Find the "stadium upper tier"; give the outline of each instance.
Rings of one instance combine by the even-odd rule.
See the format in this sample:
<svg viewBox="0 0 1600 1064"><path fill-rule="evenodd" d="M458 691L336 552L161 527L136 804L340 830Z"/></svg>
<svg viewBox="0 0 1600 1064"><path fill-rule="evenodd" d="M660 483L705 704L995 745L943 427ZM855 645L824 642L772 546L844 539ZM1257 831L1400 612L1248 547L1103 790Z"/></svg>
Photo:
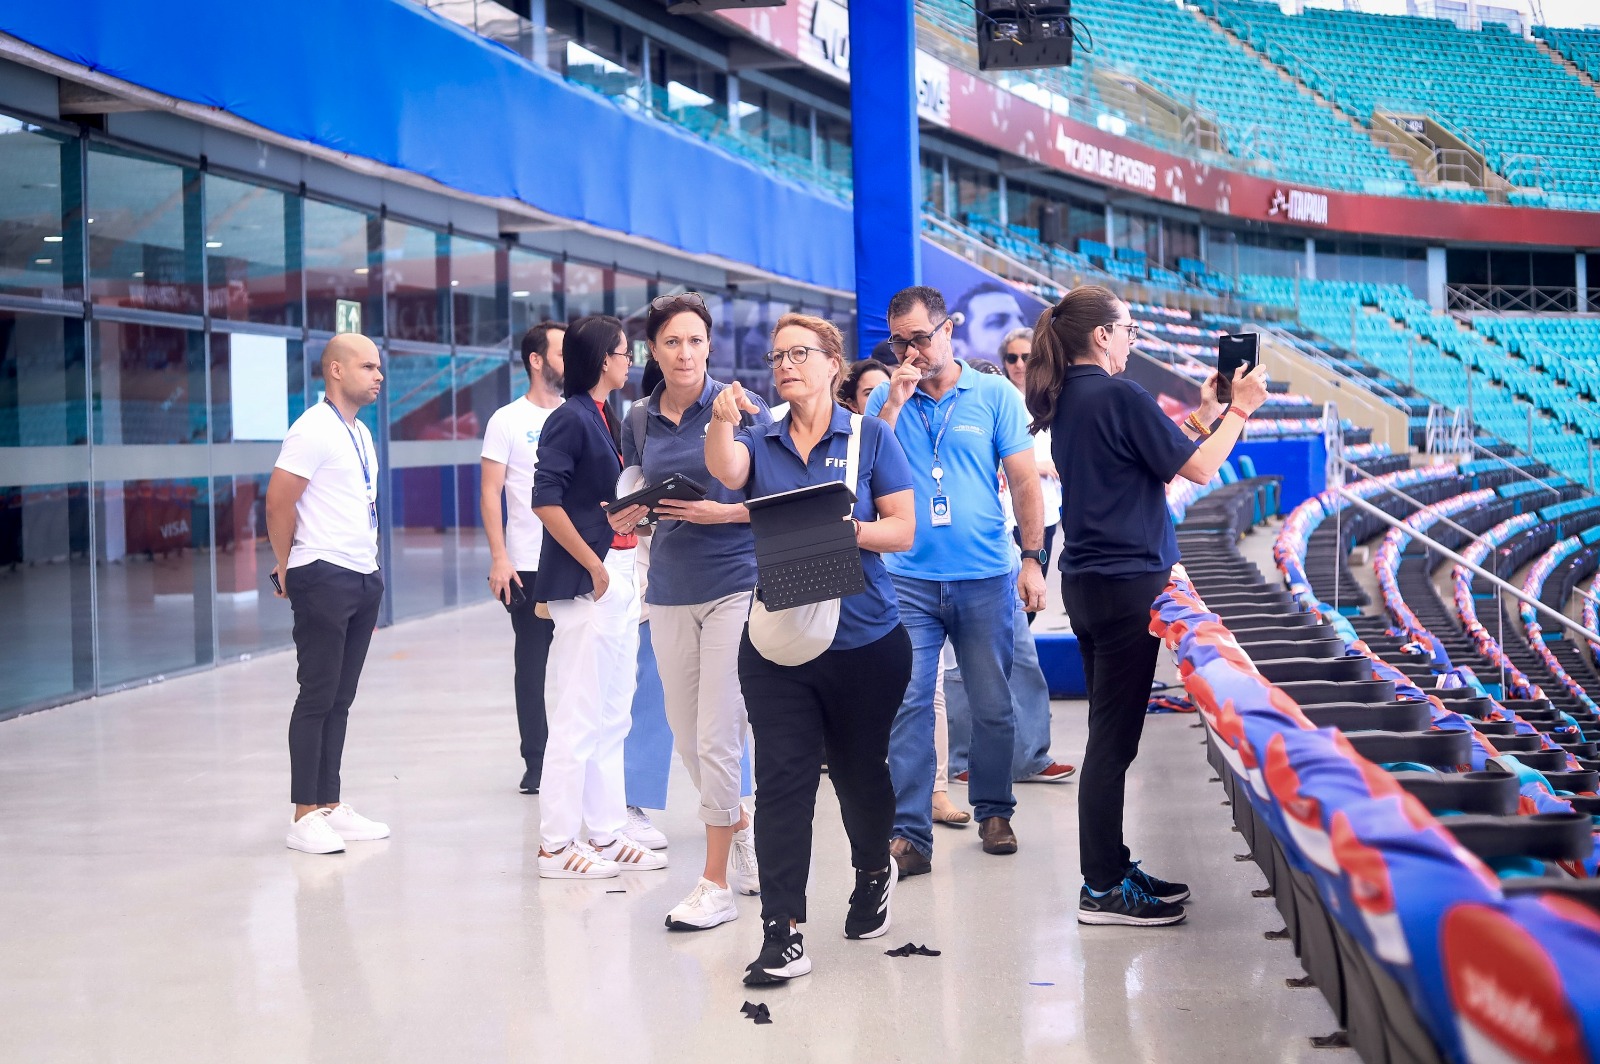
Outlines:
<svg viewBox="0 0 1600 1064"><path fill-rule="evenodd" d="M1535 27L1533 35L1542 39L1592 78L1600 79L1600 30L1584 30L1549 27Z"/></svg>
<svg viewBox="0 0 1600 1064"><path fill-rule="evenodd" d="M1072 67L1042 69L992 77L1025 81L1067 97L1094 101L1091 70L1099 68L1133 75L1177 102L1214 116L1222 134L1222 148L1248 168L1258 168L1285 180L1351 191L1393 195L1419 193L1419 185L1406 165L1373 142L1362 129L1310 97L1271 66L1237 48L1209 22L1164 0L1077 0L1072 11L1091 31L1093 51ZM959 0L917 0L918 12L951 34L971 40L976 32L972 6ZM1145 138L1149 132L1131 124L1128 133Z"/></svg>
<svg viewBox="0 0 1600 1064"><path fill-rule="evenodd" d="M1477 31L1464 31L1448 20L1308 9L1303 15L1286 16L1277 5L1249 0L1208 0L1207 5L1219 20L1275 62L1365 122L1378 106L1405 113L1424 112L1482 153L1491 168L1517 186L1536 186L1556 198L1600 196L1600 179L1593 162L1600 153L1600 97L1529 41L1490 21Z"/></svg>

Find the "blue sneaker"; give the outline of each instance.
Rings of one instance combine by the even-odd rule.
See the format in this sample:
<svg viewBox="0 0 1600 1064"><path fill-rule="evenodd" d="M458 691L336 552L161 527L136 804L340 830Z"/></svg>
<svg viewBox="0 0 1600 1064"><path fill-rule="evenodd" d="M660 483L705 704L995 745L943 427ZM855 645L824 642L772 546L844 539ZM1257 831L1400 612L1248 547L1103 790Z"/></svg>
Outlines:
<svg viewBox="0 0 1600 1064"><path fill-rule="evenodd" d="M1188 884L1164 881L1151 875L1140 868L1140 862L1134 861L1126 873L1126 877L1134 882L1145 892L1165 903L1177 903L1187 900L1191 895Z"/></svg>
<svg viewBox="0 0 1600 1064"><path fill-rule="evenodd" d="M1186 913L1181 905L1161 901L1148 893L1130 877L1124 879L1118 886L1102 895L1096 895L1085 885L1081 888L1077 919L1080 924L1103 925L1161 926L1175 924L1184 920Z"/></svg>

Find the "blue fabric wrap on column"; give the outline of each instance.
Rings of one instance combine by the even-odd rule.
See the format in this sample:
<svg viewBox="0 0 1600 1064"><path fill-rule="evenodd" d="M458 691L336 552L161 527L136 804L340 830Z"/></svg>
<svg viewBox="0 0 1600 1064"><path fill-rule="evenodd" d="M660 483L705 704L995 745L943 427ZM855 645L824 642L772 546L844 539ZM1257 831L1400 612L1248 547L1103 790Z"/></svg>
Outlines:
<svg viewBox="0 0 1600 1064"><path fill-rule="evenodd" d="M515 199L548 213L651 239L691 253L713 254L807 283L848 291L854 284L850 206L778 178L666 124L635 115L406 0L266 0L240 5L184 0L131 4L115 0L55 0L49 3L0 5L0 30L62 58L174 98L221 109L275 133L424 175L463 193Z"/></svg>
<svg viewBox="0 0 1600 1064"><path fill-rule="evenodd" d="M859 355L864 358L889 334L884 316L889 300L899 289L920 283L920 180L914 68L915 44L913 5L908 3L853 3L849 10L851 48L851 90L855 257Z"/></svg>

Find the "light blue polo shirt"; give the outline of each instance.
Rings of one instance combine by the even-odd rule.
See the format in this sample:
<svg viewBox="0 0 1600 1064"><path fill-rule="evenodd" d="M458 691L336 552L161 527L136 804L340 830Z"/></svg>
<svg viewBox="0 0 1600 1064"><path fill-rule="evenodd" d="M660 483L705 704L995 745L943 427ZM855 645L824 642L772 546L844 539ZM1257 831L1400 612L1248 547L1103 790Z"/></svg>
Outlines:
<svg viewBox="0 0 1600 1064"><path fill-rule="evenodd" d="M850 411L836 403L829 428L803 463L793 442L788 415L776 422L740 428L734 438L751 452L751 471L745 490L750 499L843 479L851 426ZM840 599L840 616L831 649L842 650L863 647L889 634L900 621L896 593L879 553L861 550L866 590ZM869 417L863 419L858 461L857 501L852 514L861 522L877 519L876 499L913 488L911 471L898 443L882 421Z"/></svg>
<svg viewBox="0 0 1600 1064"><path fill-rule="evenodd" d="M885 562L891 574L919 579L945 581L994 578L1013 571L1012 544L997 486L1001 460L1033 447L1021 393L1003 376L981 374L963 362L959 381L937 403L919 388L898 415L895 432L911 468L916 498L917 535L911 551L890 555ZM938 527L932 523L934 439L939 436L939 465L942 469L942 493L948 500L951 523ZM866 414L877 415L887 400L890 385L884 381L867 400Z"/></svg>

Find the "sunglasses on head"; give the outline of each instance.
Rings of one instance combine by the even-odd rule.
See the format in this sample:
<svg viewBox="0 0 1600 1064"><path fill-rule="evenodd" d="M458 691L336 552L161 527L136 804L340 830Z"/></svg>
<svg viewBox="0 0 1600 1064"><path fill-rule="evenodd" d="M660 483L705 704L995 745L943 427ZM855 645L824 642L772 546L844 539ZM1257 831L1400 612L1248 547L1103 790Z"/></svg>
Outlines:
<svg viewBox="0 0 1600 1064"><path fill-rule="evenodd" d="M659 296L649 302L650 308L655 311L664 311L675 307L694 307L705 308L706 304L702 296L694 292L679 293Z"/></svg>

